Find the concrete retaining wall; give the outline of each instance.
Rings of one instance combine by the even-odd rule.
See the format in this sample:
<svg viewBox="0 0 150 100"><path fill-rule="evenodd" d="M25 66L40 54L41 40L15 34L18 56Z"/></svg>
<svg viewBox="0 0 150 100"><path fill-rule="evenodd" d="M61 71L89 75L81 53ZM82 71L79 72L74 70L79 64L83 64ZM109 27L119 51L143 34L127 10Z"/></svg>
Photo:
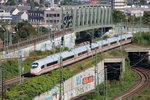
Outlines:
<svg viewBox="0 0 150 100"><path fill-rule="evenodd" d="M88 68L88 69L81 72L70 78L64 82L64 97L63 95L64 100L68 100L72 98L87 92L94 89L95 87L95 72L94 74L95 70L94 67L90 67L92 68ZM32 100L59 100L59 85L56 85L54 88L47 92L40 95L41 96L37 96ZM98 74L99 82L98 82L99 84L103 82L104 80L104 63L103 61L99 63L98 64Z"/></svg>
<svg viewBox="0 0 150 100"><path fill-rule="evenodd" d="M61 37L57 37L59 38L55 38L54 40L50 40L36 44L33 45L26 48L16 50L16 51L11 52L7 54L4 52L2 53L4 54L1 54L0 58L15 58L19 56L17 55L22 55L22 57L26 57L29 56L30 53L36 50L42 50L40 51L51 50L52 48L53 43L54 41L54 45L57 47L60 47L61 45ZM75 45L76 34L75 33L71 33L71 34L64 35L64 46L69 48L73 48Z"/></svg>

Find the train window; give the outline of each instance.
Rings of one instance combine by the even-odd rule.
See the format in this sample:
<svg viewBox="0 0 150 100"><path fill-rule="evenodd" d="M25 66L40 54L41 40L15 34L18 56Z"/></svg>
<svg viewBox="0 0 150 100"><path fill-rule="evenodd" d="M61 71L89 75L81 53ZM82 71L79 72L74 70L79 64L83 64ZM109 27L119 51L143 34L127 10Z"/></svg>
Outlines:
<svg viewBox="0 0 150 100"><path fill-rule="evenodd" d="M97 47L93 48L90 50L95 50L99 48Z"/></svg>
<svg viewBox="0 0 150 100"><path fill-rule="evenodd" d="M58 63L58 61L53 61L55 62L48 63L47 66L48 68L50 66Z"/></svg>
<svg viewBox="0 0 150 100"><path fill-rule="evenodd" d="M44 65L42 65L41 68L42 70L44 67Z"/></svg>
<svg viewBox="0 0 150 100"><path fill-rule="evenodd" d="M84 51L80 53L79 52L78 56L82 55L88 52L86 51Z"/></svg>
<svg viewBox="0 0 150 100"><path fill-rule="evenodd" d="M111 42L110 44L114 44L117 43L116 40L115 42Z"/></svg>
<svg viewBox="0 0 150 100"><path fill-rule="evenodd" d="M70 56L63 59L63 61L65 61L69 59L74 58L74 54L73 56Z"/></svg>
<svg viewBox="0 0 150 100"><path fill-rule="evenodd" d="M105 47L109 45L107 44L106 44L101 47Z"/></svg>
<svg viewBox="0 0 150 100"><path fill-rule="evenodd" d="M32 66L33 69L38 67L38 63L33 63Z"/></svg>
<svg viewBox="0 0 150 100"><path fill-rule="evenodd" d="M131 39L131 37L126 38L129 39Z"/></svg>
<svg viewBox="0 0 150 100"><path fill-rule="evenodd" d="M120 41L118 42L125 41L125 39L120 39L122 40L118 40Z"/></svg>

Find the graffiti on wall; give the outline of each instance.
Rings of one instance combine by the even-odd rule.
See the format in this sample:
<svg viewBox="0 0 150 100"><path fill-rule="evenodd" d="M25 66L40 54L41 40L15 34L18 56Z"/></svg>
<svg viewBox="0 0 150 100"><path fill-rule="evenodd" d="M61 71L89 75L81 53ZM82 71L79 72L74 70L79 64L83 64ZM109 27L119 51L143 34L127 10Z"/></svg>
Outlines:
<svg viewBox="0 0 150 100"><path fill-rule="evenodd" d="M55 87L49 91L48 92L48 96L44 97L43 100L59 100L59 91L60 91L58 87Z"/></svg>
<svg viewBox="0 0 150 100"><path fill-rule="evenodd" d="M93 75L88 76L80 75L78 76L76 76L76 81L75 79L76 87L77 85L75 92L76 90L76 95L78 95L88 91L94 88L93 85L94 87L94 82Z"/></svg>
<svg viewBox="0 0 150 100"><path fill-rule="evenodd" d="M54 40L49 40L41 43L33 44L32 46L22 49L18 50L14 50L14 51L7 54L5 52L2 56L2 58L14 58L18 57L19 51L23 52L22 53L22 57L30 56L28 55L35 50L40 50L44 51L47 50L51 50L53 46L58 47L62 46L61 45L61 37L57 37L59 38L55 38ZM75 33L71 33L73 34L63 36L66 37L64 43L65 41L64 45L69 48L74 46L75 44L75 36L76 37ZM73 43L70 41L74 41Z"/></svg>
<svg viewBox="0 0 150 100"><path fill-rule="evenodd" d="M5 58L15 58L19 56L20 55L22 55L22 57L26 57L29 56L30 53L34 51L34 48L26 48L24 49L18 50L7 54L6 53Z"/></svg>
<svg viewBox="0 0 150 100"><path fill-rule="evenodd" d="M42 51L46 50L50 50L52 47L52 45L59 46L60 46L60 41L61 40L57 39L54 41L50 40L52 41L47 41L43 43L37 44L33 46L26 48L18 50L15 51L4 55L4 58L14 58L18 57L18 55L22 55L22 57L26 57L30 55L29 54L35 50L44 50ZM20 53L21 51L21 54Z"/></svg>

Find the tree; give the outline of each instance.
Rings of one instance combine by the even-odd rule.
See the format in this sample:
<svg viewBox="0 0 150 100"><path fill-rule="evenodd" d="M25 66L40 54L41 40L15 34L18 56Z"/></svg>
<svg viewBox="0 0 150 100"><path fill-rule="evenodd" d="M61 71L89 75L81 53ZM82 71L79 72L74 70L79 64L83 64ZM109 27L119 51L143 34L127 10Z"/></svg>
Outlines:
<svg viewBox="0 0 150 100"><path fill-rule="evenodd" d="M144 13L144 15L142 19L144 24L149 24L150 26L150 13Z"/></svg>
<svg viewBox="0 0 150 100"><path fill-rule="evenodd" d="M40 27L39 29L42 33L43 34L47 34L49 32L47 28L43 27Z"/></svg>
<svg viewBox="0 0 150 100"><path fill-rule="evenodd" d="M34 37L36 34L35 28L29 25L24 25L23 28L22 26L18 32L18 34L21 39L25 39L29 37L30 38Z"/></svg>
<svg viewBox="0 0 150 100"><path fill-rule="evenodd" d="M123 21L124 23L125 19L125 14L123 12L115 10L113 10L113 22L116 23Z"/></svg>
<svg viewBox="0 0 150 100"><path fill-rule="evenodd" d="M28 25L33 26L31 24L26 21L21 21L23 22L20 22L16 25L15 30L18 31L22 28L21 27L25 26L23 25Z"/></svg>
<svg viewBox="0 0 150 100"><path fill-rule="evenodd" d="M16 4L15 0L8 0L6 4L6 5L10 5L11 6L16 5Z"/></svg>
<svg viewBox="0 0 150 100"><path fill-rule="evenodd" d="M0 27L0 39L4 40L4 35L5 29L4 31L3 27Z"/></svg>

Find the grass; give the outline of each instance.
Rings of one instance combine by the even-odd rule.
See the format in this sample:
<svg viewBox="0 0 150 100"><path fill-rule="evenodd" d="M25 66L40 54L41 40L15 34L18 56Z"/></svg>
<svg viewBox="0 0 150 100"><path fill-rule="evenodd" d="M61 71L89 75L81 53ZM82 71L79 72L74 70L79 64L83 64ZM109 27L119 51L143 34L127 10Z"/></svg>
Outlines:
<svg viewBox="0 0 150 100"><path fill-rule="evenodd" d="M150 87L144 91L143 92L138 94L139 95L133 96L132 100L150 100L147 98L150 98Z"/></svg>
<svg viewBox="0 0 150 100"><path fill-rule="evenodd" d="M107 84L108 82L107 87L107 99L109 100L116 96L117 95L133 87L136 83L137 78L134 72L132 72L129 64L130 60L129 62L128 54L123 50L122 49L123 55L126 59L125 66L125 72L123 74L123 78L119 81L120 80L116 80L109 82L108 80ZM98 87L97 85L97 89L99 90L94 93L92 93L88 95L81 99L84 100L105 100L105 90L104 92L105 86L103 82L102 85L101 83ZM103 55L103 56L107 57L106 56L116 57L121 56L121 51L119 50L113 50L109 52L108 52Z"/></svg>
<svg viewBox="0 0 150 100"><path fill-rule="evenodd" d="M45 92L49 90L54 87L58 82L59 84L60 70L61 69L56 69L45 75L38 76L30 79L25 80L25 82L20 84L18 84L15 86L11 87L11 89L6 93L7 97L6 99L13 100L18 100L19 98L18 92L20 91L24 91L23 96L24 99L26 100L30 100L35 96ZM64 68L64 78L65 80L69 78L75 74L80 72L85 69L94 65L95 61L90 59L91 60L85 61L80 63L80 62L72 66L73 67ZM112 49L112 51L102 56L103 55L97 55L97 62L98 62L104 58L104 56L109 56L107 55L116 56L120 56L118 55L122 53L117 53L120 51L115 50L113 51ZM27 59L25 60L26 64L25 64L28 68L32 61L33 61L38 58L35 58L31 59ZM33 54L30 54L36 56L37 54L39 55L40 53L40 56L44 54L44 56L46 52L43 53L39 52L36 54L37 53ZM124 84L122 83L116 83L119 85ZM111 87L116 87L114 85L108 86ZM109 91L114 91L110 89L112 88L109 88ZM125 88L124 86L123 88Z"/></svg>

